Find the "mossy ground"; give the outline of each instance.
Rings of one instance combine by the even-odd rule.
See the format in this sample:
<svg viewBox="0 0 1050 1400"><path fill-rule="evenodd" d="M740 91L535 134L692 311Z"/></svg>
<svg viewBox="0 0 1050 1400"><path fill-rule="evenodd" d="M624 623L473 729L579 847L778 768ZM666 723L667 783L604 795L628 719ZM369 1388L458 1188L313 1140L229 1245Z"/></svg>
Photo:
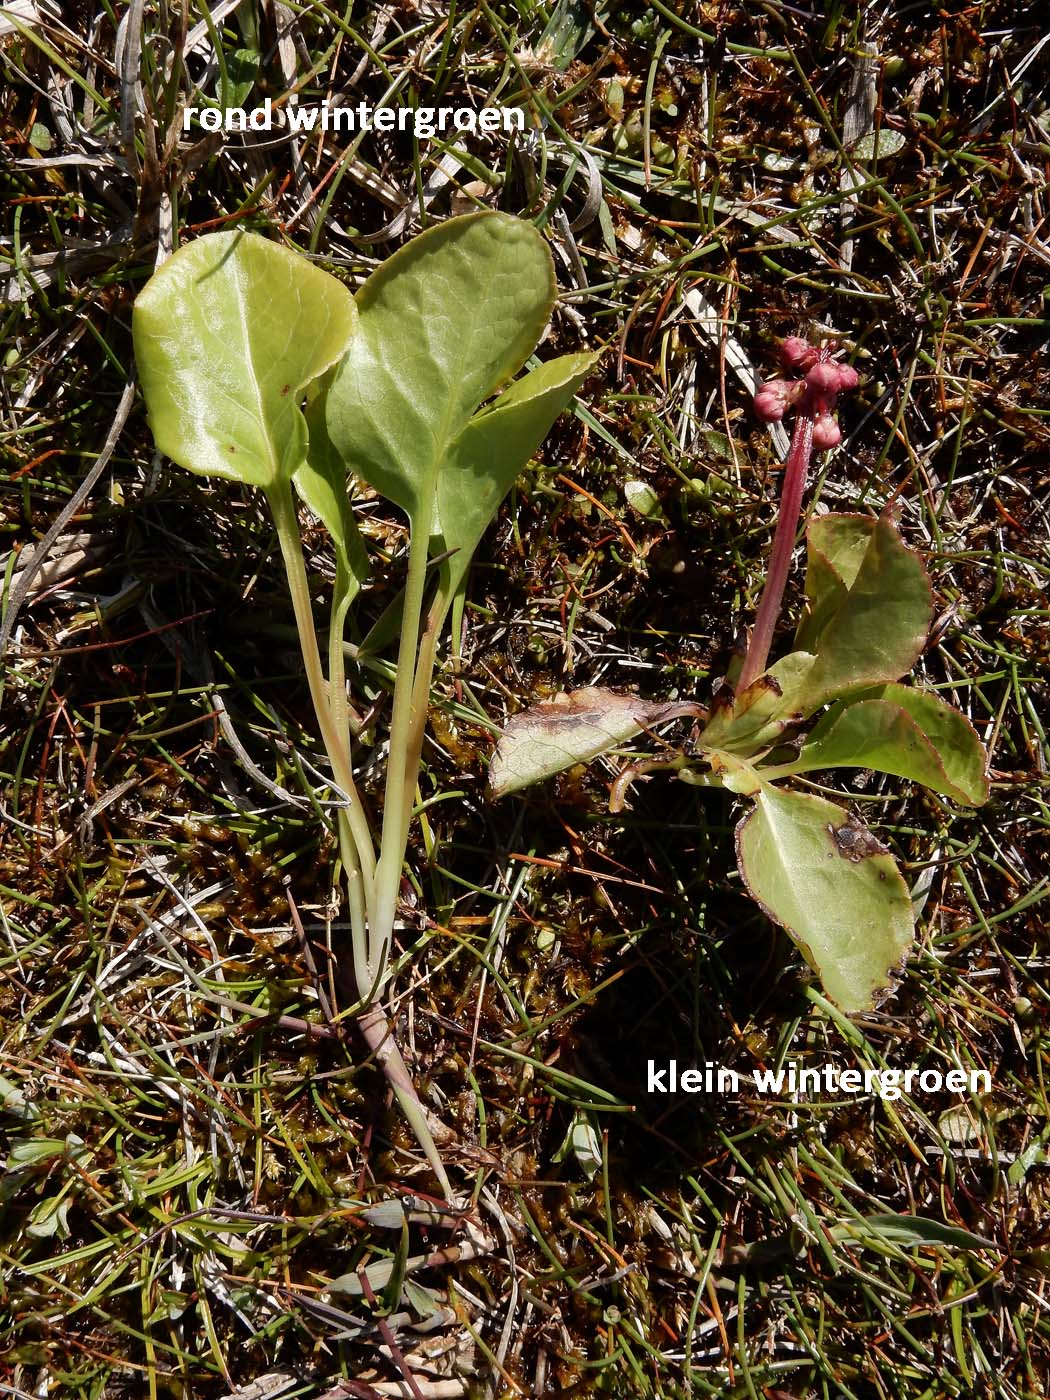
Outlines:
<svg viewBox="0 0 1050 1400"><path fill-rule="evenodd" d="M479 4L91 6L37 1L0 22L4 167L2 457L8 600L34 544L58 530L15 620L3 683L0 836L3 1121L1 1391L18 1397L441 1396L1038 1397L1049 1376L1047 1102L1048 381L1047 49L1040 5L846 6ZM482 205L531 217L551 239L562 295L543 354L606 346L601 366L509 499L474 566L460 667L437 678L419 821L408 856L394 1008L422 1089L461 1138L449 1169L476 1201L474 1233L424 1205L430 1179L354 1034L324 1022L316 989L342 948L331 843L312 812L280 807L236 758L229 735L265 774L302 793L319 754L270 524L250 494L188 477L154 455L131 365L130 306L164 249L215 227L251 227L288 242L354 284L423 222ZM864 375L811 504L875 510L892 501L935 581L939 620L919 674L970 716L992 751L993 800L968 813L897 781L863 780L849 795L925 892L916 954L883 1010L847 1023L820 997L792 945L747 902L733 864L734 800L653 777L619 819L605 811L611 762L494 806L485 797L486 758L505 715L558 689L597 684L706 701L757 601L776 508L777 451L750 413L748 375L771 372L780 335L836 334ZM990 1096L773 1102L756 1096L646 1096L646 1059L684 1063L984 1066L994 1075ZM182 104L279 105L298 100L524 108L528 136L184 136ZM403 521L366 494L359 515L377 559L361 625L393 597L404 561ZM331 562L321 529L307 536L321 595ZM384 704L385 677L357 677L359 701ZM652 488L644 514L627 503L629 480ZM316 973L293 927L292 904L306 922ZM598 1158L560 1149L572 1127ZM902 1235L891 1214L939 1222Z"/></svg>

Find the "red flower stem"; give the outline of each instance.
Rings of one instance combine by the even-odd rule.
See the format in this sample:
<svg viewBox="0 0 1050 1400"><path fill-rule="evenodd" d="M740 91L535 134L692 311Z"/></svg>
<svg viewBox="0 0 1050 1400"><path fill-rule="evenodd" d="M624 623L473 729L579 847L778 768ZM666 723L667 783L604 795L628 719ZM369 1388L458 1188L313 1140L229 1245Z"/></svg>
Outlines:
<svg viewBox="0 0 1050 1400"><path fill-rule="evenodd" d="M790 568L812 451L813 417L802 409L796 420L791 444L784 466L784 477L778 518L767 576L755 623L737 686L738 695L765 670Z"/></svg>

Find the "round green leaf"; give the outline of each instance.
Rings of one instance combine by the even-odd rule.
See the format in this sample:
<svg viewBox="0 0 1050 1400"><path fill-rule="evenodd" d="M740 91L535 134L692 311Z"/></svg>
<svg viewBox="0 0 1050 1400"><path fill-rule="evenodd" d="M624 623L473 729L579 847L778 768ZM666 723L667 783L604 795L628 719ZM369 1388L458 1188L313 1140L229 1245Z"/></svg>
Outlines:
<svg viewBox="0 0 1050 1400"><path fill-rule="evenodd" d="M340 359L353 332L355 317L353 298L338 280L300 256L257 235L243 232L209 233L181 249L153 276L137 297L133 314L134 350L151 428L158 448L180 466L200 474L236 480L267 490L296 471L306 456L307 432L299 401L306 386Z"/></svg>
<svg viewBox="0 0 1050 1400"><path fill-rule="evenodd" d="M737 826L736 841L740 871L752 896L772 919L784 927L821 980L827 996L849 1015L870 1008L892 986L893 976L912 944L915 929L908 889L892 857L867 829L850 818L842 808L821 798L765 786L757 797L753 809Z"/></svg>

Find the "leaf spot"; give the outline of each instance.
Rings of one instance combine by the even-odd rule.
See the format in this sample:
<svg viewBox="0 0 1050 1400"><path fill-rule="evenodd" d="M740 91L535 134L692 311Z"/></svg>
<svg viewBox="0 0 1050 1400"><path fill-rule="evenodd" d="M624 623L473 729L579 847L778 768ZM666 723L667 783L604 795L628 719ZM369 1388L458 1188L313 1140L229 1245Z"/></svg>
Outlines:
<svg viewBox="0 0 1050 1400"><path fill-rule="evenodd" d="M865 858L887 853L887 848L882 845L872 833L858 823L851 820L839 827L829 824L827 828L839 855L853 863L858 863Z"/></svg>

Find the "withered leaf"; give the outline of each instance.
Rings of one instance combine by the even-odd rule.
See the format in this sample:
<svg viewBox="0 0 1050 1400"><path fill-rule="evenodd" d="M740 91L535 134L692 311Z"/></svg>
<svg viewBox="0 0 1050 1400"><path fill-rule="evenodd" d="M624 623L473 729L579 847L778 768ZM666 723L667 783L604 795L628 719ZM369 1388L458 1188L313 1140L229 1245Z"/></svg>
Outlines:
<svg viewBox="0 0 1050 1400"><path fill-rule="evenodd" d="M554 700L530 707L509 720L490 763L489 784L493 797L498 798L545 779L576 764L586 762L614 748L650 728L679 716L698 714L696 705L672 702L654 702L592 686L560 696Z"/></svg>

